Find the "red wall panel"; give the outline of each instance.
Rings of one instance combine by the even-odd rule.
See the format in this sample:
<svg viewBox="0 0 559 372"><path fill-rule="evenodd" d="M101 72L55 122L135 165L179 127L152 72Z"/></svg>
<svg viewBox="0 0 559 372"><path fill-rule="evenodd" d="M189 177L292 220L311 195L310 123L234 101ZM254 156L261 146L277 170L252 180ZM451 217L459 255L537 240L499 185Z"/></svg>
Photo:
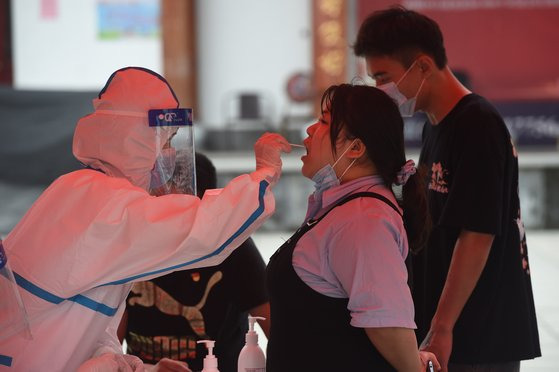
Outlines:
<svg viewBox="0 0 559 372"><path fill-rule="evenodd" d="M505 1L473 0L469 1L451 0L431 0L429 1L399 1L402 5L423 13L436 21L440 26L443 33L450 67L454 70L461 70L467 72L473 90L494 100L541 99L559 99L559 3L539 1ZM375 1L359 0L357 20L359 25L371 11L385 8L399 2L380 0Z"/></svg>

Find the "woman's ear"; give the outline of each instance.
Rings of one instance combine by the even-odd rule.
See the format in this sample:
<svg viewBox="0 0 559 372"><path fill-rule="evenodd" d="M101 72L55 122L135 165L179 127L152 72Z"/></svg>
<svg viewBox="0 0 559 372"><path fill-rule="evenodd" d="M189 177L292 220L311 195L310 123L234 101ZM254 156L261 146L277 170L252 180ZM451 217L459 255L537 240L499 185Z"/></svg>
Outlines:
<svg viewBox="0 0 559 372"><path fill-rule="evenodd" d="M346 155L348 156L348 158L354 159L358 159L365 155L367 150L365 144L359 139L355 139L354 143L348 151Z"/></svg>

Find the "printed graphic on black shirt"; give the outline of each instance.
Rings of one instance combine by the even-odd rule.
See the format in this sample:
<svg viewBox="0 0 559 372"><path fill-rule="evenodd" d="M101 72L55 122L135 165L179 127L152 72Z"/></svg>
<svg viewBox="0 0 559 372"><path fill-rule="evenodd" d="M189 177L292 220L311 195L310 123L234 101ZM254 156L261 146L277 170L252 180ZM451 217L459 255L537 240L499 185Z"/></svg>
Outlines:
<svg viewBox="0 0 559 372"><path fill-rule="evenodd" d="M444 193L444 194L448 193L448 183L446 179L449 171L442 166L441 162L437 162L432 164L431 169L431 178L430 182L428 186L429 189L440 193Z"/></svg>
<svg viewBox="0 0 559 372"><path fill-rule="evenodd" d="M519 216L516 220L517 225L518 225L520 245L520 252L522 260L522 267L524 271L527 275L530 275L530 270L528 260L527 248L527 244L525 230L524 225L520 217L520 209L518 212Z"/></svg>
<svg viewBox="0 0 559 372"><path fill-rule="evenodd" d="M165 291L152 282L143 282L135 283L130 292L138 296L130 296L128 300L128 306L156 307L161 313L168 315L182 317L187 320L192 329L200 339L209 339L206 333L204 318L201 310L204 306L211 289L222 279L223 275L221 271L217 271L210 278L205 289L203 296L196 305L190 306L182 304ZM192 359L196 358L196 338L192 336L179 337L162 335L147 337L138 335L130 332L129 348L143 358L150 360L159 360L161 355L167 355L171 358L176 358L183 359L187 358ZM197 280L193 275L192 280Z"/></svg>
<svg viewBox="0 0 559 372"><path fill-rule="evenodd" d="M518 208L518 216L516 222L519 231L520 251L522 262L522 267L526 275L530 275L530 271L528 259L527 248L527 244L524 224L521 218L521 212ZM510 140L512 152L513 157L517 159L518 155L516 148L513 141L511 136Z"/></svg>
<svg viewBox="0 0 559 372"><path fill-rule="evenodd" d="M238 355L245 343L245 335L248 329L247 312L269 301L265 286L265 263L253 241L249 238L219 265L176 271L148 281L152 283L134 287L127 300L127 323L125 339L128 344L127 353L140 357L144 362L154 364L163 358L178 359L187 362L193 371L200 371L203 367L203 360L207 352L204 345L195 343L201 339L210 339L216 341L214 353L219 356L219 370L223 372L236 372Z"/></svg>
<svg viewBox="0 0 559 372"><path fill-rule="evenodd" d="M146 361L150 361L154 364L164 357L177 360L195 359L197 355L196 351L197 343L197 339L193 336L189 335L179 336L145 336L139 335L133 332L129 332L127 339L128 350L132 352L137 356Z"/></svg>

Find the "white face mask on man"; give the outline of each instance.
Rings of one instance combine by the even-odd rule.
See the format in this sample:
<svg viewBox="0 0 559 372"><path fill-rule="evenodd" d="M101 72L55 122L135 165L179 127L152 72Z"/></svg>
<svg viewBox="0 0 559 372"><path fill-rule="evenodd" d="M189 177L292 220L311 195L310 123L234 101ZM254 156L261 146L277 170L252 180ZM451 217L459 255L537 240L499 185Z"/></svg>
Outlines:
<svg viewBox="0 0 559 372"><path fill-rule="evenodd" d="M397 83L391 82L377 86L377 88L383 91L395 101L398 106L400 113L402 117L411 117L415 113L415 109L417 98L420 92L425 81L424 77L416 93L412 98L408 98L400 91L398 87L399 85L415 65L417 61L416 59L400 79Z"/></svg>

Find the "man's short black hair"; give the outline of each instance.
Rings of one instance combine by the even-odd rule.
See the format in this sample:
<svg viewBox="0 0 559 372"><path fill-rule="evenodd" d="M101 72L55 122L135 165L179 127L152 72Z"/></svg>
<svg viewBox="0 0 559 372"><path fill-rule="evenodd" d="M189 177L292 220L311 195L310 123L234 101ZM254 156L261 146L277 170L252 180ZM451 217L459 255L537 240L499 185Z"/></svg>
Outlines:
<svg viewBox="0 0 559 372"><path fill-rule="evenodd" d="M374 12L365 19L359 30L354 48L355 55L363 57L388 56L399 60L405 67L409 67L414 61L418 54L424 53L432 57L440 70L447 65L447 58L441 31L437 23L426 16L400 6L396 6L383 10Z"/></svg>

